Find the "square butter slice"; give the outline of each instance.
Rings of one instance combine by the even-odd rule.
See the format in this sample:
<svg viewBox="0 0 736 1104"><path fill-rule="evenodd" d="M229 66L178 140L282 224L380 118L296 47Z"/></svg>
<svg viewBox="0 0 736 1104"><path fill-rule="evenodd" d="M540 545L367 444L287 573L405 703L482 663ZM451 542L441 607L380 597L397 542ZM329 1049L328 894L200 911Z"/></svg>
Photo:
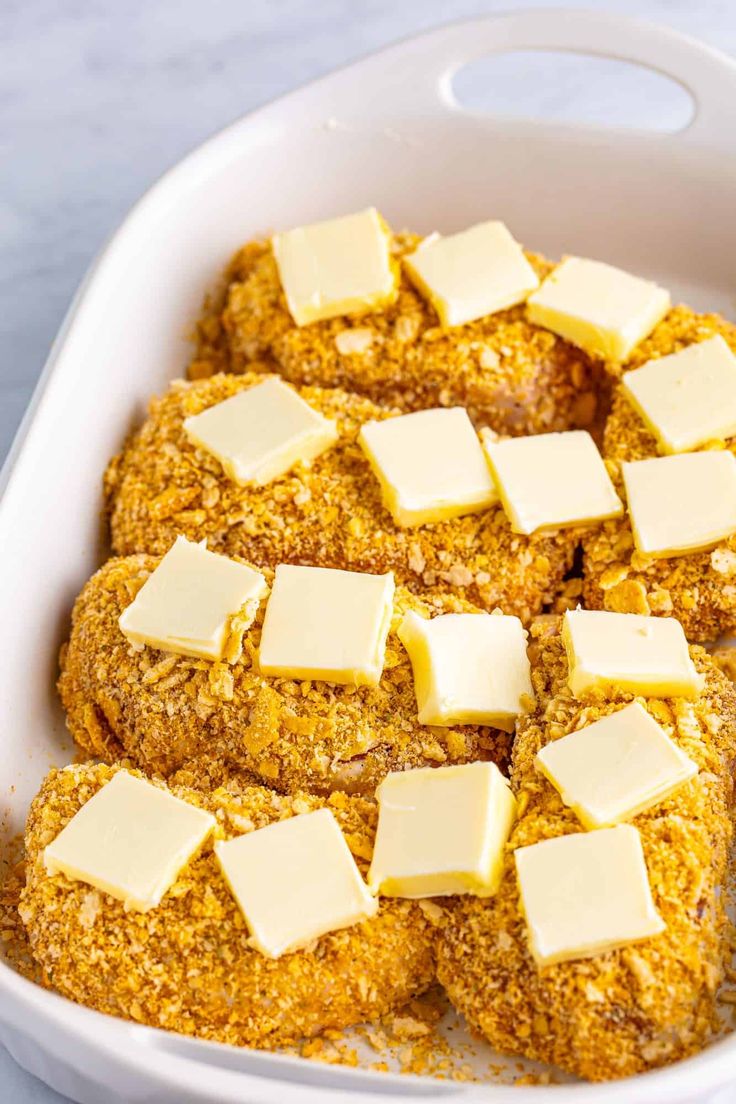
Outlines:
<svg viewBox="0 0 736 1104"><path fill-rule="evenodd" d="M635 546L641 552L656 557L666 558L710 549L736 531L736 456L725 450L683 454L623 463L622 470Z"/></svg>
<svg viewBox="0 0 736 1104"><path fill-rule="evenodd" d="M667 453L687 452L714 440L723 440L736 436L736 358L722 336L717 336L689 346L678 352L653 360L625 374L621 384L622 392L638 412L657 439L660 451Z"/></svg>
<svg viewBox="0 0 736 1104"><path fill-rule="evenodd" d="M666 927L654 904L638 830L629 824L613 828L561 836L517 849L515 855L523 911L526 919L530 949L537 964L542 967L566 961L592 957L610 950L649 938L662 932Z"/></svg>
<svg viewBox="0 0 736 1104"><path fill-rule="evenodd" d="M378 310L394 299L397 285L397 266L390 260L391 235L379 213L373 207L361 212L308 225L273 235L272 248L289 310L296 324L300 326L320 320Z"/></svg>
<svg viewBox="0 0 736 1104"><path fill-rule="evenodd" d="M363 881L337 821L330 810L322 809L280 821L232 840L215 842L215 852L224 876L251 932L250 944L271 959L302 948L329 932L350 926L376 914L378 905Z"/></svg>
<svg viewBox="0 0 736 1104"><path fill-rule="evenodd" d="M378 787L379 819L374 854L368 878L370 889L385 896L413 898L459 894L489 896L496 892L501 876L504 849L515 817L516 803L508 783L493 763L481 762L465 765L422 769L390 773Z"/></svg>
<svg viewBox="0 0 736 1104"><path fill-rule="evenodd" d="M569 667L568 685L576 697L595 690L628 692L650 697L684 696L695 698L703 685L693 663L681 624L676 619L579 609L566 612L563 619L562 638L565 645Z"/></svg>
<svg viewBox="0 0 736 1104"><path fill-rule="evenodd" d="M145 645L187 656L217 660L223 657L228 640L231 620L236 614L244 615L248 624L252 621L267 587L264 577L252 568L207 550L204 545L190 542L179 536L119 619L120 630L134 645Z"/></svg>
<svg viewBox="0 0 736 1104"><path fill-rule="evenodd" d="M533 697L527 648L527 633L518 617L487 613L447 614L427 619L410 610L402 620L398 634L411 659L420 724L447 726L463 724L491 725L512 732L517 715L528 710Z"/></svg>
<svg viewBox="0 0 736 1104"><path fill-rule="evenodd" d="M507 516L514 532L528 535L540 530L588 524L623 515L623 506L614 488L604 463L592 438L587 431L573 431L541 434L499 441L491 434L483 433L485 451Z"/></svg>
<svg viewBox="0 0 736 1104"><path fill-rule="evenodd" d="M242 487L249 484L264 485L288 471L298 462L307 463L320 455L338 440L336 425L311 408L293 389L277 378L271 377L185 420L184 430L191 441L217 458L228 477Z"/></svg>
<svg viewBox="0 0 736 1104"><path fill-rule="evenodd" d="M358 439L380 484L384 504L398 526L410 527L428 524L484 510L497 502L497 492L477 434L464 407L431 409L364 424Z"/></svg>
<svg viewBox="0 0 736 1104"><path fill-rule="evenodd" d="M653 283L601 262L568 256L544 281L541 286L528 300L528 317L532 322L550 330L591 354L613 361L625 361L637 344L651 332L670 307L670 293Z"/></svg>
<svg viewBox="0 0 736 1104"><path fill-rule="evenodd" d="M50 874L62 873L68 877L87 883L123 902L127 910L147 911L157 906L184 867L215 827L216 822L212 815L121 769L81 808L44 852L45 867Z"/></svg>
<svg viewBox="0 0 736 1104"><path fill-rule="evenodd" d="M380 680L384 661L386 641L393 613L394 580L391 572L381 576L331 569L286 565L276 567L274 583L265 614L260 647L259 664L262 674L300 679L316 679L337 684L376 686Z"/></svg>
<svg viewBox="0 0 736 1104"><path fill-rule="evenodd" d="M419 246L415 252L404 258L405 267L412 281L435 308L443 325L449 327L462 325L520 303L539 285L538 277L526 258L522 249L501 221L486 221L459 233L445 237L433 235Z"/></svg>
<svg viewBox="0 0 736 1104"><path fill-rule="evenodd" d="M635 702L602 719L548 744L537 753L534 763L559 792L565 804L570 806L587 829L611 826L631 818L667 797L696 774L699 768L678 746L640 703Z"/></svg>

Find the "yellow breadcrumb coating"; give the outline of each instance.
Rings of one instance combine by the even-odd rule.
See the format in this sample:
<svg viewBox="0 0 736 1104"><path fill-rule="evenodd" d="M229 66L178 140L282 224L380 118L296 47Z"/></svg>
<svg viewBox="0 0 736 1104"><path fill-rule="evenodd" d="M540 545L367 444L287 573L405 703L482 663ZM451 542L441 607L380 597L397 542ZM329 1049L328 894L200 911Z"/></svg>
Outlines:
<svg viewBox="0 0 736 1104"><path fill-rule="evenodd" d="M397 300L383 310L296 327L288 311L270 244L251 241L232 260L219 296L208 308L197 329L198 350L190 367L191 378L202 378L218 371L244 372L270 360L293 383L345 388L406 410L445 405L464 405L478 425L489 425L500 433L519 434L590 426L596 418L600 380L604 373L584 354L555 335L528 322L523 304L457 328L443 329L434 310L402 273ZM402 233L393 240L396 258L416 248L421 237ZM539 256L527 257L542 279L553 265Z"/></svg>
<svg viewBox="0 0 736 1104"><path fill-rule="evenodd" d="M718 647L710 653L713 661L725 675L729 678L732 683L736 684L736 648L730 643L726 643L722 647Z"/></svg>
<svg viewBox="0 0 736 1104"><path fill-rule="evenodd" d="M680 1059L704 1047L715 1027L715 993L725 969L727 929L722 896L731 839L732 769L736 740L736 691L700 648L691 648L692 659L707 679L700 699L639 700L700 768L699 776L632 822L640 832L655 904L668 927L660 936L587 959L538 968L529 951L512 851L543 839L583 830L574 813L564 806L555 788L535 769L533 759L540 747L613 712L632 699L630 695L591 695L584 701L575 701L566 686L568 669L557 623L546 622L536 627L537 639L531 647L537 711L519 724L510 777L519 803L519 817L509 842L504 875L497 897L489 900L458 899L441 931L437 972L458 1010L501 1051L542 1060L594 1081L623 1077Z"/></svg>
<svg viewBox="0 0 736 1104"><path fill-rule="evenodd" d="M586 533L584 540L584 597L586 606L620 612L647 613L676 617L683 624L688 640L707 642L736 627L736 533L711 550L672 558L654 558L636 551L627 515ZM736 352L736 327L715 315L699 315L682 306L671 311L648 339L639 346L627 365L629 369L720 333ZM625 500L620 463L659 455L655 438L622 392L616 388L604 435L603 452L620 496ZM727 448L736 453L736 440L713 442L710 447Z"/></svg>
<svg viewBox="0 0 736 1104"><path fill-rule="evenodd" d="M137 651L122 634L117 621L159 561L155 558L141 555L109 561L86 585L74 606L71 639L62 652L59 688L70 731L81 748L108 761L127 755L143 770L176 778L203 790L228 778L255 775L280 790L306 789L321 793L334 788L370 792L389 770L490 758L505 766L513 736L487 727L463 726L445 729L419 725L410 660L395 631L407 608L426 613L470 609L468 605L447 597L425 604L398 589L382 679L377 687L332 686L320 681L300 681L262 676L256 668L265 599L252 625L233 644L230 663L192 659L146 647ZM264 571L270 584L273 573Z"/></svg>
<svg viewBox="0 0 736 1104"><path fill-rule="evenodd" d="M71 999L106 1013L184 1034L231 1044L275 1048L324 1031L379 1018L428 988L434 979L433 928L419 905L413 902L383 900L376 916L351 927L325 935L308 948L271 960L248 945L248 928L220 872L210 838L198 856L187 865L157 908L145 913L125 911L124 904L79 881L46 872L43 850L83 805L114 775L116 768L85 764L51 772L30 809L26 834L27 882L18 907L29 936L31 951L44 970L46 984ZM228 839L325 805L334 813L364 876L373 846L377 810L372 802L336 793L325 802L306 795L282 796L262 787L240 788L234 784L208 795L176 786L174 795L212 812L217 818L216 836Z"/></svg>
<svg viewBox="0 0 736 1104"><path fill-rule="evenodd" d="M719 333L732 348L736 350L736 325L715 313L698 313L687 306L681 304L673 307L656 326L649 336L639 343L623 365L619 362L606 362L606 370L615 377L620 377L623 371L627 371L641 366L649 361L678 351L690 344L703 341Z"/></svg>
<svg viewBox="0 0 736 1104"><path fill-rule="evenodd" d="M381 502L380 487L356 438L362 422L387 417L396 412L340 390L301 388L300 393L313 407L338 424L341 441L307 466L301 465L263 487L240 487L225 475L218 460L189 441L183 429L183 420L259 382L263 377L250 374L244 377L221 375L195 383L176 382L162 398L152 400L149 419L107 470L106 489L114 552L124 555L136 552L165 553L179 533L196 542L206 537L209 549L273 567L284 561L382 574L392 569L398 582L418 593L447 589L486 609L500 608L527 621L553 599L572 560L580 533L571 530L528 537L513 534L501 507L428 526L399 529Z"/></svg>

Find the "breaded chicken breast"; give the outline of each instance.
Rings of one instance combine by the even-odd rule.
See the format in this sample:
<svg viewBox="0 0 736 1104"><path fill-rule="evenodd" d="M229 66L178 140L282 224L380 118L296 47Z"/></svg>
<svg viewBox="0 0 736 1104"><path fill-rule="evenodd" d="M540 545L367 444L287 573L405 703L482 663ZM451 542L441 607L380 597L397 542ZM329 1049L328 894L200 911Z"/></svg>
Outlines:
<svg viewBox="0 0 736 1104"><path fill-rule="evenodd" d="M399 528L382 503L380 486L356 438L363 422L386 419L397 412L346 392L307 387L298 392L312 407L338 424L339 442L307 466L302 464L264 486L240 486L228 477L216 457L191 443L183 428L184 420L258 383L263 378L252 374L241 377L221 375L196 383L176 382L162 398L152 400L148 419L108 468L105 483L114 552L123 556L135 552L165 553L179 534L198 542L206 537L209 549L272 567L284 562L380 573L393 570L397 582L420 594L449 591L489 611L498 606L527 622L554 598L572 562L581 532L573 530L524 536L513 534L501 506L467 516L413 528Z"/></svg>
<svg viewBox="0 0 736 1104"><path fill-rule="evenodd" d="M406 411L444 405L464 405L477 425L488 425L500 433L513 435L592 426L599 411L600 388L605 376L600 366L564 340L527 321L524 304L455 328L443 329L435 312L402 272L397 299L389 307L357 317L342 317L298 327L289 313L271 246L265 242L250 242L235 255L225 276L225 287L198 324L198 350L190 366L191 378L203 378L219 371L242 372L269 366L294 384L344 388ZM414 250L422 238L402 233L393 239L396 258ZM554 266L543 258L528 253L528 259L542 279Z"/></svg>
<svg viewBox="0 0 736 1104"><path fill-rule="evenodd" d="M71 638L62 651L59 689L72 736L85 751L111 762L125 755L145 772L177 777L202 789L230 778L257 777L281 791L325 792L337 788L370 793L389 770L490 758L505 767L513 736L484 726L437 728L419 724L410 659L395 633L404 612L410 608L426 614L473 608L449 596L424 602L398 588L382 677L375 689L263 676L258 671L258 649L266 602L262 601L253 624L245 631L239 656L231 662L189 658L131 645L118 627L119 618L160 561L154 557L140 555L108 561L85 586L74 607ZM273 573L263 570L269 584Z"/></svg>
<svg viewBox="0 0 736 1104"><path fill-rule="evenodd" d="M616 711L633 697L619 692L576 700L567 687L568 664L555 623L537 626L538 639L531 647L537 710L519 723L510 774L520 813L509 842L502 882L496 897L488 899L458 898L443 925L438 955L438 974L456 1008L500 1051L539 1059L593 1081L624 1077L692 1055L705 1045L716 1026L716 990L724 974L729 942L722 895L732 834L733 765L736 752L736 691L701 648L690 649L693 661L706 680L699 699L638 699L701 770L694 779L631 821L640 834L655 905L667 929L648 940L584 959L539 968L531 956L512 850L552 837L584 830L551 783L536 768L533 760L540 747Z"/></svg>
<svg viewBox="0 0 736 1104"><path fill-rule="evenodd" d="M635 547L630 523L626 515L584 535L584 597L587 607L623 612L662 614L680 619L689 640L701 642L710 641L736 628L736 534L721 542L713 550L660 559L638 552ZM625 368L639 367L648 361L674 352L719 333L736 352L736 326L715 315L699 315L684 307L676 307L637 349ZM658 456L657 441L620 388L615 390L604 434L603 453L621 497L625 500L619 464ZM722 444L736 453L736 438Z"/></svg>
<svg viewBox="0 0 736 1104"><path fill-rule="evenodd" d="M247 925L218 867L211 838L180 874L160 905L146 912L126 911L123 903L84 883L46 871L43 850L81 808L114 774L116 767L83 764L51 772L31 807L26 831L27 879L18 908L35 958L41 965L48 985L69 998L97 1010L148 1025L226 1043L271 1049L323 1031L378 1018L428 988L434 978L434 930L420 903L383 899L376 915L353 926L324 935L308 948L270 959L249 945ZM175 786L173 794L216 815L218 838L229 839L295 815L326 806L332 811L363 874L373 849L377 809L372 802L338 793L324 801L308 795L281 796L263 787L231 785L208 794Z"/></svg>

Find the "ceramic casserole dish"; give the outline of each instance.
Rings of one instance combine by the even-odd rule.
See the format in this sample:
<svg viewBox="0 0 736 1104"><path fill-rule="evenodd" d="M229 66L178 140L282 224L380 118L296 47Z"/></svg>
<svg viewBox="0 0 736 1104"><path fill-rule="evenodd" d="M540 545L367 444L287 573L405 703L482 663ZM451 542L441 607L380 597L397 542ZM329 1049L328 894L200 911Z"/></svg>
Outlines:
<svg viewBox="0 0 736 1104"><path fill-rule="evenodd" d="M185 335L207 289L237 244L270 231L374 204L396 228L451 231L488 217L503 219L520 239L551 258L570 251L646 273L696 308L735 312L736 63L673 32L610 15L547 9L489 17L436 30L360 61L243 118L184 159L141 199L94 264L71 307L0 479L0 549L5 647L0 672L0 815L7 840L21 831L29 803L47 769L72 756L54 688L58 652L74 595L106 554L100 530L100 480L105 463L143 411L147 399L184 371L189 351ZM335 1067L181 1038L95 1013L34 986L0 962L0 1040L23 1067L81 1104L179 1104L319 1104L399 1100L529 1104L660 1104L730 1098L736 1084L736 1038L725 1039L678 1066L617 1083L534 1087L442 1081ZM665 73L686 87L695 102L694 119L684 131L665 134L508 119L463 111L452 94L453 73L483 55L519 49L567 50L626 59ZM478 1045L482 1069L493 1055Z"/></svg>

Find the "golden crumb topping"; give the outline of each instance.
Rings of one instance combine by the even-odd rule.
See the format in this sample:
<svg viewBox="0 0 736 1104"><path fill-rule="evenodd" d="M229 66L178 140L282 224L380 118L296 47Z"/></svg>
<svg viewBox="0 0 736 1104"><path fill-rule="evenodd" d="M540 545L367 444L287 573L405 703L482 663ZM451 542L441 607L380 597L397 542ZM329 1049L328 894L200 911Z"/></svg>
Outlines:
<svg viewBox="0 0 736 1104"><path fill-rule="evenodd" d="M230 661L212 662L131 646L118 627L118 618L159 562L153 557L140 555L108 562L88 583L75 604L70 641L62 651L59 687L71 733L83 749L110 762L125 754L145 771L170 776L203 791L232 777L255 776L280 790L306 789L320 793L334 788L370 792L389 770L492 758L504 768L513 736L487 727L469 726L442 728L419 725L410 659L395 633L402 616L409 608L425 614L470 609L458 599L443 596L423 602L398 589L382 679L377 687L332 686L326 683L264 676L258 672L257 657L265 605L262 601L254 624L231 645ZM270 584L273 573L264 571Z"/></svg>
<svg viewBox="0 0 736 1104"><path fill-rule="evenodd" d="M537 711L519 723L511 775L519 806L519 817L509 842L505 873L497 896L487 901L461 898L453 904L453 918L441 929L438 974L454 1003L497 1049L549 1062L593 1081L623 1077L685 1057L703 1047L715 1027L715 992L724 975L727 929L722 897L732 833L733 761L736 750L736 691L700 648L692 648L693 661L706 678L705 690L696 702L677 699L641 701L647 710L700 768L700 773L684 787L632 821L640 832L655 905L668 927L660 936L594 957L538 969L529 952L512 850L550 837L582 830L577 818L534 765L534 756L542 746L613 712L632 699L629 694L595 695L578 702L567 688L567 663L557 624L544 622L535 629L533 676L537 698Z"/></svg>
<svg viewBox="0 0 736 1104"><path fill-rule="evenodd" d="M346 392L305 387L299 393L314 408L338 425L340 441L308 465L298 465L284 476L263 486L240 487L225 475L216 458L191 444L182 426L185 419L257 383L262 377L250 374L243 377L221 375L196 383L176 382L162 398L153 400L148 420L107 470L106 485L114 551L122 555L136 552L165 553L179 534L197 542L206 537L209 549L273 567L284 561L375 573L394 572L397 582L420 594L446 589L488 610L497 606L527 621L552 600L573 558L580 531L520 536L512 532L501 507L427 526L399 529L381 502L380 486L356 437L364 421L385 418L397 412Z"/></svg>
<svg viewBox="0 0 736 1104"><path fill-rule="evenodd" d="M225 1043L271 1048L387 1014L428 988L434 977L434 930L430 919L416 902L383 900L376 916L346 929L327 934L306 949L271 960L249 946L247 926L217 866L211 839L180 875L159 906L147 912L126 912L123 904L81 882L46 873L42 851L89 798L114 774L116 767L82 765L51 772L31 808L26 835L27 879L18 910L28 933L31 951L43 969L44 983L72 999L100 1011L154 1026ZM363 875L373 848L376 812L374 803L337 793L324 801L299 792L287 798L263 787L231 784L208 795L175 786L174 795L212 812L217 820L216 837L227 839L325 805L334 813Z"/></svg>
<svg viewBox="0 0 736 1104"><path fill-rule="evenodd" d="M584 535L584 599L587 607L614 611L673 616L681 621L689 640L701 642L712 640L736 627L736 533L711 550L670 558L656 558L636 551L628 517L608 522ZM639 346L626 368L638 367L648 360L676 352L687 345L720 334L736 352L736 327L715 315L699 315L682 306L673 309L648 339ZM621 390L615 389L604 435L603 454L620 495L625 500L620 463L658 456L657 441ZM712 442L709 447L736 450L736 440Z"/></svg>
<svg viewBox="0 0 736 1104"><path fill-rule="evenodd" d="M672 308L654 329L651 334L637 345L623 366L619 363L605 365L610 375L617 377L624 371L639 367L651 360L680 351L688 345L705 340L719 333L736 352L736 325L728 321L717 313L699 313L684 305L677 305Z"/></svg>
<svg viewBox="0 0 736 1104"><path fill-rule="evenodd" d="M465 405L478 425L489 425L499 432L517 434L590 426L596 418L601 371L587 356L550 332L528 322L523 304L455 329L443 329L435 312L402 272L397 300L384 310L297 327L289 314L271 247L265 242L249 242L232 259L218 296L208 304L197 328L197 351L190 367L190 378L199 379L220 371L243 372L274 365L293 383L345 388L407 411L440 405ZM393 241L397 259L416 248L421 238L412 234L398 234ZM540 256L526 255L542 279L553 265Z"/></svg>

